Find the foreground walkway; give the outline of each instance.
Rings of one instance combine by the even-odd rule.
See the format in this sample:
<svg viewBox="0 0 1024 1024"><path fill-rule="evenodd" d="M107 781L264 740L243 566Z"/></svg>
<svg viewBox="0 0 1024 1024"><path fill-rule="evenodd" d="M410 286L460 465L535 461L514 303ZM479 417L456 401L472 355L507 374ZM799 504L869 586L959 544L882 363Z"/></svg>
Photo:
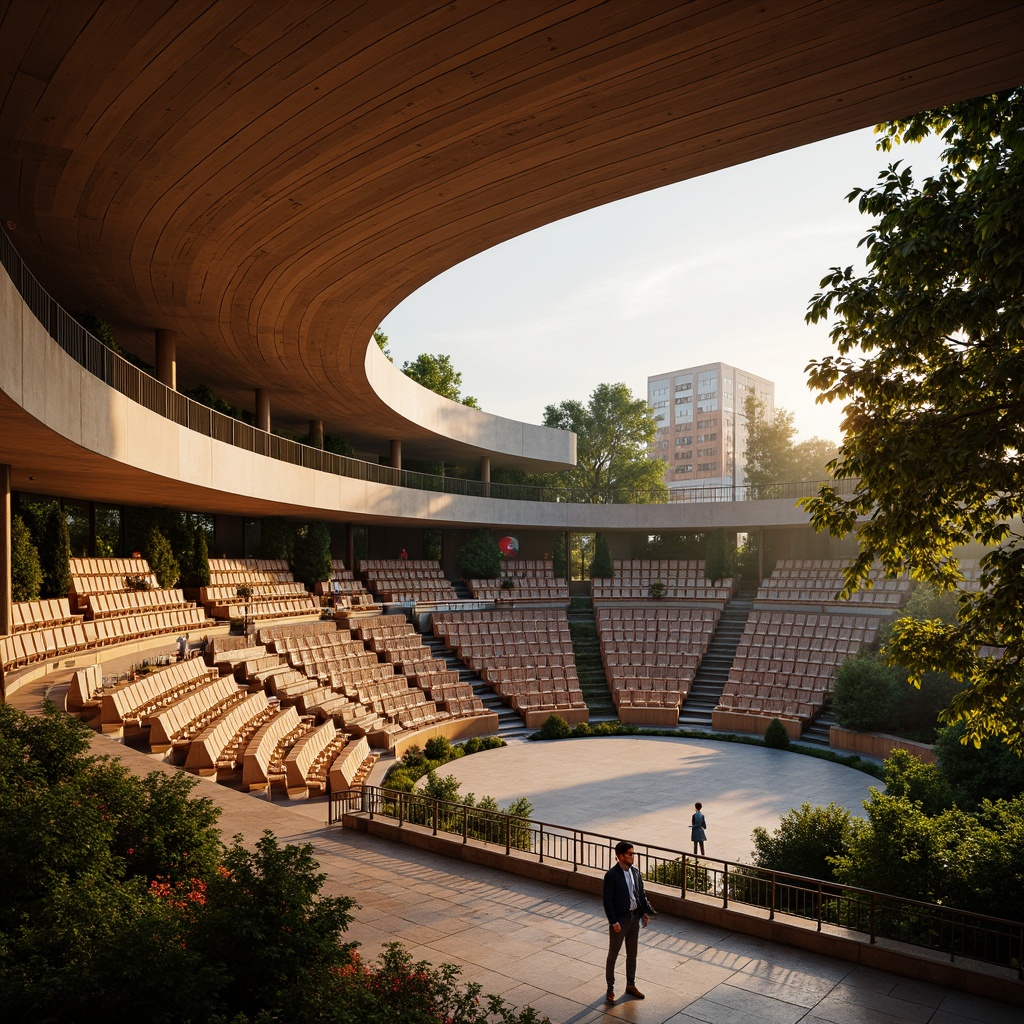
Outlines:
<svg viewBox="0 0 1024 1024"><path fill-rule="evenodd" d="M557 1024L628 1021L644 1024L789 1024L817 1022L840 1024L1015 1024L1022 1018L1018 1008L711 927L661 915L642 935L637 981L647 998L641 1002L620 994L617 1005L605 1007L603 965L608 942L601 902L593 897L324 825L325 803L274 803L200 779L195 793L212 798L222 809L221 826L225 838L240 833L253 843L267 828L285 842L310 843L327 877L325 892L354 896L360 905L349 934L372 958L386 942L401 940L417 959L461 965L463 980L472 981L518 1005L531 1004ZM743 760L757 749L722 744L722 761L716 745L697 743L701 780L717 777L722 790L700 789L692 798L706 797L710 821L744 818L756 811L758 781L768 782L767 768ZM625 770L666 755L663 741L629 739L569 742L508 747L505 754L543 758L544 773L554 773L582 810L589 799L581 766L582 748L620 765L627 751ZM690 793L678 794L680 779L670 759L663 771L633 770L635 816L622 826L640 827L646 813L692 802ZM92 738L94 752L122 757L135 771L172 770L157 759L100 736ZM528 795L532 771L517 761L514 795ZM775 800L788 798L774 791L765 795L765 826L774 826ZM466 771L478 757L482 773L501 760L476 754L458 766ZM807 795L814 802L829 802L832 783L822 784L822 792ZM824 762L792 756L783 765L806 762L819 771ZM538 795L554 783L532 783ZM862 774L855 782L859 788L872 780ZM32 700L26 693L16 702L26 707ZM739 767L728 761L739 751Z"/></svg>

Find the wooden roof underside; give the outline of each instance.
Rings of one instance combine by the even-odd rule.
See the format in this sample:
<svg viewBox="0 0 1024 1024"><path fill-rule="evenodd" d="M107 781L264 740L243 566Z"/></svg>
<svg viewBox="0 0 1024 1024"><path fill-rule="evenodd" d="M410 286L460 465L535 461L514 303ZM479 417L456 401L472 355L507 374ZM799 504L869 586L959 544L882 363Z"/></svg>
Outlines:
<svg viewBox="0 0 1024 1024"><path fill-rule="evenodd" d="M447 268L512 236L609 201L939 104L1013 85L1021 78L1024 6L1017 2L778 0L772 2L541 0L343 2L339 0L9 1L0 8L0 211L21 254L46 288L68 308L95 310L113 323L128 346L151 359L154 328L176 330L179 387L205 382L227 399L251 409L253 388L271 388L274 421L300 424L315 417L369 449L384 452L391 437L403 438L407 457L439 452L438 442L382 403L367 387L363 356L372 331L402 299Z"/></svg>

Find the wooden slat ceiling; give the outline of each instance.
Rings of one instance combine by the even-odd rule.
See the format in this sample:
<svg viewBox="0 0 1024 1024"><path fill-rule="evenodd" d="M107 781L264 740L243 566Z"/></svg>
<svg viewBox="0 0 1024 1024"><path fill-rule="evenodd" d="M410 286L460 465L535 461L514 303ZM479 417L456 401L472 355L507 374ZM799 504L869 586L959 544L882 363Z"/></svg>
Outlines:
<svg viewBox="0 0 1024 1024"><path fill-rule="evenodd" d="M406 455L456 454L382 404L367 388L363 364L367 340L382 318L411 292L444 270L504 239L609 201L931 106L1010 86L1023 77L1024 6L1017 0L886 0L776 0L754 3L719 0L514 0L347 2L343 0L72 0L0 0L0 213L18 249L47 289L68 308L97 311L115 325L126 345L152 360L154 328L177 331L179 387L205 382L230 402L252 408L254 388L270 388L274 421L298 426L315 417L370 451L384 452L391 437L404 439Z"/></svg>

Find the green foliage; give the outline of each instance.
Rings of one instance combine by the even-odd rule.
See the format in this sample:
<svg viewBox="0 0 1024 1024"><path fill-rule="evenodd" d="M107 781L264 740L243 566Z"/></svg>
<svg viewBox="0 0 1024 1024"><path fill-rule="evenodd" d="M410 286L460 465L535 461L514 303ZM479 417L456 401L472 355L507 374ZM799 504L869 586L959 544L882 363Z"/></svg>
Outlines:
<svg viewBox="0 0 1024 1024"><path fill-rule="evenodd" d="M827 466L837 455L836 445L817 436L801 442L795 442L796 430L793 413L783 408L776 408L772 417L768 418L764 401L751 392L744 399L744 411L747 421L747 442L744 454L746 482L751 489L750 498L770 498L776 495L772 485L789 482L817 481L828 478Z"/></svg>
<svg viewBox="0 0 1024 1024"><path fill-rule="evenodd" d="M834 879L833 860L846 851L853 826L850 811L832 802L825 808L804 803L799 810L793 809L781 818L777 829L770 834L764 827L756 827L751 835L754 846L754 864L761 868L786 872L826 880Z"/></svg>
<svg viewBox="0 0 1024 1024"><path fill-rule="evenodd" d="M495 579L500 575L503 564L502 554L497 542L486 528L481 528L458 552L458 563L465 579Z"/></svg>
<svg viewBox="0 0 1024 1024"><path fill-rule="evenodd" d="M862 654L847 659L838 667L832 693L833 708L837 723L844 728L860 731L879 731L888 732L893 729L896 698L897 676L895 670L881 662L874 655Z"/></svg>
<svg viewBox="0 0 1024 1024"><path fill-rule="evenodd" d="M317 583L329 579L332 571L331 546L330 530L323 521L314 521L299 528L296 532L290 565L294 576L306 586L307 590L312 591Z"/></svg>
<svg viewBox="0 0 1024 1024"><path fill-rule="evenodd" d="M38 599L43 581L43 573L38 550L32 542L30 532L21 516L13 516L11 522L11 579L13 601L33 601Z"/></svg>
<svg viewBox="0 0 1024 1024"><path fill-rule="evenodd" d="M966 733L963 722L941 730L934 745L939 769L951 788L956 803L962 807L969 808L977 806L984 800L1012 799L1024 794L1024 758L997 739L986 739L978 748L966 741Z"/></svg>
<svg viewBox="0 0 1024 1024"><path fill-rule="evenodd" d="M663 481L666 465L664 460L648 458L648 451L656 435L657 424L645 399L635 399L626 384L600 384L592 393L587 405L571 400L545 407L544 426L573 431L577 436L577 464L575 468L547 478L547 482L566 489L568 500L592 503L643 503L664 501L667 497L667 489Z"/></svg>
<svg viewBox="0 0 1024 1024"><path fill-rule="evenodd" d="M594 555L589 568L589 574L591 578L612 578L614 575L613 562L607 541L603 534L598 533L596 537Z"/></svg>
<svg viewBox="0 0 1024 1024"><path fill-rule="evenodd" d="M568 738L572 732L571 728L564 718L556 714L551 714L545 721L539 731L538 738L543 740L552 739L561 739Z"/></svg>
<svg viewBox="0 0 1024 1024"><path fill-rule="evenodd" d="M844 404L844 439L834 476L856 482L851 496L827 488L805 503L815 527L843 537L855 531L861 551L847 574L848 589L859 587L876 560L897 576L906 570L946 591L955 588L960 577L953 551L974 541L988 547L979 589L959 592L959 621L900 620L886 645L889 658L907 667L916 682L928 671L945 671L965 687L953 698L945 721L963 720L972 741L1001 736L1018 750L1024 749L1024 537L1010 526L1024 511L1024 482L1019 454L1024 448L1022 285L1024 281L1024 205L1024 92L1017 88L878 126L881 149L940 135L945 143L940 172L917 183L911 170L897 162L880 175L875 188L853 190L848 198L874 220L864 240L866 273L833 267L808 307L809 322L830 322L835 354L809 364L810 385L826 400Z"/></svg>
<svg viewBox="0 0 1024 1024"><path fill-rule="evenodd" d="M572 736L583 737L593 735L593 728L586 722L581 722L572 727Z"/></svg>
<svg viewBox="0 0 1024 1024"><path fill-rule="evenodd" d="M150 531L143 547L143 554L156 578L160 587L164 589L173 587L177 582L180 576L180 567L169 542L162 532L154 526Z"/></svg>
<svg viewBox="0 0 1024 1024"><path fill-rule="evenodd" d="M650 583L648 590L648 596L652 599L658 600L662 599L666 596L667 590L665 583L660 579L655 579Z"/></svg>
<svg viewBox="0 0 1024 1024"><path fill-rule="evenodd" d="M553 575L559 579L568 579L568 565L566 549L564 538L560 533L554 543L552 551Z"/></svg>
<svg viewBox="0 0 1024 1024"><path fill-rule="evenodd" d="M70 541L66 518L58 502L53 502L48 510L44 523L42 541L39 548L43 577L40 593L41 598L63 598L68 596L72 582L70 568Z"/></svg>
<svg viewBox="0 0 1024 1024"><path fill-rule="evenodd" d="M448 355L422 353L413 362L407 361L402 365L402 372L422 386L448 399L476 409L480 408L476 398L461 393L462 373L455 370Z"/></svg>
<svg viewBox="0 0 1024 1024"><path fill-rule="evenodd" d="M450 760L455 756L454 749L446 736L437 736L427 740L424 750L427 759L437 761L446 761Z"/></svg>
<svg viewBox="0 0 1024 1024"><path fill-rule="evenodd" d="M907 799L921 806L925 813L931 815L937 814L951 807L953 803L952 791L947 780L936 766L923 763L918 757L901 748L896 748L885 761L885 791L888 796Z"/></svg>
<svg viewBox="0 0 1024 1024"><path fill-rule="evenodd" d="M782 722L777 718L772 718L765 730L764 737L764 742L765 746L775 749L787 749L790 744L790 739Z"/></svg>
<svg viewBox="0 0 1024 1024"><path fill-rule="evenodd" d="M720 529L716 529L709 532L707 536L707 549L705 561L705 576L709 581L716 582L732 577L736 556L735 534Z"/></svg>
<svg viewBox="0 0 1024 1024"><path fill-rule="evenodd" d="M185 530L183 544L179 551L180 575L180 583L182 587L195 588L209 586L210 576L208 549L205 527L197 524L194 528Z"/></svg>
<svg viewBox="0 0 1024 1024"><path fill-rule="evenodd" d="M373 332L373 340L378 346L381 351L390 362L394 361L389 346L389 337L379 328Z"/></svg>
<svg viewBox="0 0 1024 1024"><path fill-rule="evenodd" d="M267 517L261 520L260 529L260 537L256 552L256 557L267 559L282 559L291 562L293 555L297 526L293 521L279 517Z"/></svg>

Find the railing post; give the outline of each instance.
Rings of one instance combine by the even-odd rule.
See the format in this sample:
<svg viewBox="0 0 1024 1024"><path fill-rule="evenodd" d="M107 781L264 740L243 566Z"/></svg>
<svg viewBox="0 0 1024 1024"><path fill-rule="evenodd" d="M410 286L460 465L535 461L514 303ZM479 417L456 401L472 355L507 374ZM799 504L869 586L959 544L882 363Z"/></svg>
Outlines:
<svg viewBox="0 0 1024 1024"><path fill-rule="evenodd" d="M438 799L433 799L432 804L433 830L433 835L436 836L438 832Z"/></svg>
<svg viewBox="0 0 1024 1024"><path fill-rule="evenodd" d="M818 884L817 901L817 931L821 933L822 927L823 901L823 883L819 880Z"/></svg>
<svg viewBox="0 0 1024 1024"><path fill-rule="evenodd" d="M403 791L399 791L398 796L398 813L399 825L401 828L404 824L405 818L405 794Z"/></svg>
<svg viewBox="0 0 1024 1024"><path fill-rule="evenodd" d="M468 844L468 813L469 809L467 804L463 804L463 827L462 831L463 835L463 844Z"/></svg>
<svg viewBox="0 0 1024 1024"><path fill-rule="evenodd" d="M728 907L728 886L729 862L725 860L723 870L723 909Z"/></svg>
<svg viewBox="0 0 1024 1024"><path fill-rule="evenodd" d="M870 944L876 944L876 909L877 905L876 896L873 892L870 901L869 926L870 938Z"/></svg>
<svg viewBox="0 0 1024 1024"><path fill-rule="evenodd" d="M573 830L573 843L572 847L573 853L573 871L578 872L578 852L579 834L578 830Z"/></svg>
<svg viewBox="0 0 1024 1024"><path fill-rule="evenodd" d="M544 859L544 824L541 822L538 835L539 857L539 863L543 863Z"/></svg>
<svg viewBox="0 0 1024 1024"><path fill-rule="evenodd" d="M510 855L511 843L511 827L512 817L508 814L505 819L505 851L506 855Z"/></svg>
<svg viewBox="0 0 1024 1024"><path fill-rule="evenodd" d="M770 907L769 920L772 921L775 919L776 890L776 875L773 870L771 874L770 895Z"/></svg>
<svg viewBox="0 0 1024 1024"><path fill-rule="evenodd" d="M682 870L681 873L681 898L685 899L687 895L687 856L684 852L681 859Z"/></svg>

